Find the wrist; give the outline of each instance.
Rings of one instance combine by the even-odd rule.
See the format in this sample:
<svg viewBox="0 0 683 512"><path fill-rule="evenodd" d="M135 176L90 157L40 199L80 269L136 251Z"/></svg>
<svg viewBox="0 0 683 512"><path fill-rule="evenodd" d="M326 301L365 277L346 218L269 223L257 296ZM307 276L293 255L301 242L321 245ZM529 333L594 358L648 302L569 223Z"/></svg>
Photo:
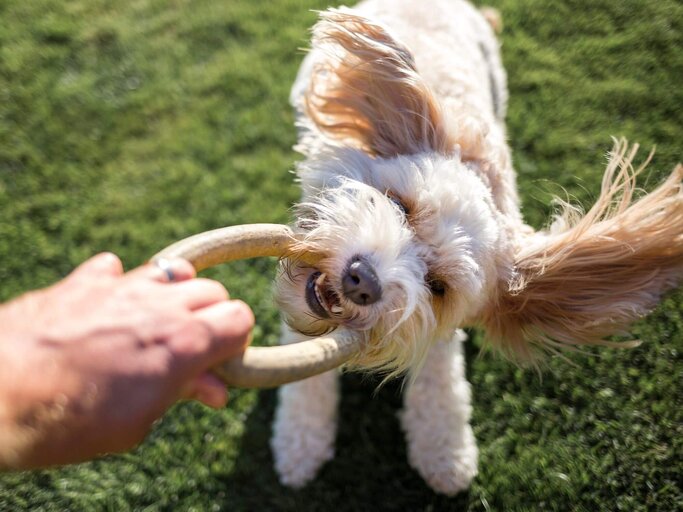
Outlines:
<svg viewBox="0 0 683 512"><path fill-rule="evenodd" d="M40 440L44 418L45 404L50 402L52 391L60 389L58 380L53 377L52 364L43 357L36 357L35 344L27 329L16 328L3 332L0 336L0 359L3 363L3 370L0 376L0 471L24 469L30 466L31 454ZM5 311L0 311L0 321L7 311L4 306Z"/></svg>
<svg viewBox="0 0 683 512"><path fill-rule="evenodd" d="M61 392L49 392L43 385L32 388L29 394L17 393L3 393L0 397L0 471L29 469L52 464L51 454L59 449L62 440L69 437L78 427L78 421L70 407L67 395ZM5 385L4 392L8 389Z"/></svg>
<svg viewBox="0 0 683 512"><path fill-rule="evenodd" d="M0 396L0 471L15 470L21 468L28 452L35 441L35 432L19 421L17 408L13 405L12 401L3 392Z"/></svg>

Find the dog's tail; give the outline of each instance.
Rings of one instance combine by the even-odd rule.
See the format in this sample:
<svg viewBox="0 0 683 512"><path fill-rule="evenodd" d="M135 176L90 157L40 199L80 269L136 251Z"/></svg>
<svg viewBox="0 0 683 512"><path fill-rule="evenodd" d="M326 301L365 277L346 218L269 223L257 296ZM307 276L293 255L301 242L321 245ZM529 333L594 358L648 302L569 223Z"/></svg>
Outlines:
<svg viewBox="0 0 683 512"><path fill-rule="evenodd" d="M637 342L616 342L605 340L607 336L626 333L628 325L653 308L663 293L679 284L683 275L683 165L677 165L669 177L652 192L634 200L636 178L648 162L635 171L632 165L638 146L629 149L626 140L616 141L603 180L601 194L592 209L582 217L578 210L565 204L564 212L545 236L539 236L538 242L522 249L516 258L516 279L506 284L481 319L491 341L509 355L519 360L536 360L540 353L580 345L634 346Z"/></svg>

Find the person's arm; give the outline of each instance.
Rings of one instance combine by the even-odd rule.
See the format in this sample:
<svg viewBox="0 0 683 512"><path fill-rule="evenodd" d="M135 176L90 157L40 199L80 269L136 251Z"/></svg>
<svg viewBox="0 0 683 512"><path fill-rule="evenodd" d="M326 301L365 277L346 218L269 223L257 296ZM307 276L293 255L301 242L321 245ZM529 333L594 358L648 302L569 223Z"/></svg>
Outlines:
<svg viewBox="0 0 683 512"><path fill-rule="evenodd" d="M195 398L212 407L221 407L227 402L227 391L220 381L207 372L212 366L243 351L248 343L254 320L250 309L242 302L229 300L225 287L214 281L194 278L193 266L183 260L173 260L172 265L173 282L168 282L167 274L157 266L146 265L125 274L117 256L105 253L88 260L62 281L47 289L28 293L0 307L0 469L25 469L83 461L103 454L130 449L143 439L155 419L180 398Z"/></svg>

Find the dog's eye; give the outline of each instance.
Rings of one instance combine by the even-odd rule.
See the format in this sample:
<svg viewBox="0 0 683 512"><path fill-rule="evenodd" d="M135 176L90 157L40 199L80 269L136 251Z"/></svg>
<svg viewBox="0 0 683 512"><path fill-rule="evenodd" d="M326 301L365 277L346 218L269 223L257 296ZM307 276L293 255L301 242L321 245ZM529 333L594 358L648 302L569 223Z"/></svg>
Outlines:
<svg viewBox="0 0 683 512"><path fill-rule="evenodd" d="M442 281L438 279L428 279L428 284L433 295L441 297L445 295L446 291L446 284Z"/></svg>
<svg viewBox="0 0 683 512"><path fill-rule="evenodd" d="M394 203L404 215L408 215L408 213L409 213L407 208L401 200L395 195L389 192L387 194L388 199Z"/></svg>

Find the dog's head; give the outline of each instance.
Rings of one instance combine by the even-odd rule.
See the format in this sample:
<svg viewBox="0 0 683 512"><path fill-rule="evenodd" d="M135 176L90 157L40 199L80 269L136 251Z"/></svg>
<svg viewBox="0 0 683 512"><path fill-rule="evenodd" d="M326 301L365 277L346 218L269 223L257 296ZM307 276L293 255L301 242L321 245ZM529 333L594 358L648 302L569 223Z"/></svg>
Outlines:
<svg viewBox="0 0 683 512"><path fill-rule="evenodd" d="M417 72L410 53L383 28L347 12L328 11L314 31L314 44L325 49L329 58L315 69L306 99L308 116L314 124L315 135L328 141L301 163L298 170L305 196L296 213L298 231L305 233L304 247L324 256L315 268L294 260L284 260L277 288L277 300L290 327L302 333L316 336L341 326L357 331L367 339L366 350L359 360L360 365L398 371L418 366L430 342L440 336L452 336L452 330L478 311L496 279L497 252L502 236L491 191L469 167L483 135L471 126L453 134L445 124L443 111Z"/></svg>
<svg viewBox="0 0 683 512"><path fill-rule="evenodd" d="M680 282L683 271L683 166L678 165L669 178L651 193L634 202L635 176L632 165L637 147L628 152L626 142L616 143L595 206L583 216L568 210L548 233L532 234L504 201L499 171L509 168L505 151L492 147L475 116L442 107L417 72L411 54L382 27L349 12L332 10L325 13L314 31L314 45L328 56L315 68L306 98L309 136L303 138L303 148L309 157L298 168L305 196L297 211L298 229L306 235L302 246L324 256L314 269L295 260L284 260L277 288L277 300L290 326L303 334L320 334L342 326L356 331L368 341L357 362L362 366L383 368L393 373L418 366L431 342L462 325L483 325L492 343L517 361L535 361L540 353L583 344L612 344L604 337L625 331L630 323L653 307L663 292Z"/></svg>

